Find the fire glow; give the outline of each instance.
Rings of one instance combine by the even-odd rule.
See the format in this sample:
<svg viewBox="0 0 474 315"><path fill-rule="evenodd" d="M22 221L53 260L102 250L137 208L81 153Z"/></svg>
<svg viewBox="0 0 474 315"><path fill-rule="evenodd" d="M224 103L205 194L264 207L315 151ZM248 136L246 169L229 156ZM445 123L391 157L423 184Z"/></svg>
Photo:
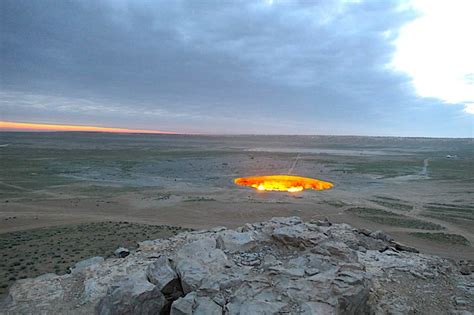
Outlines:
<svg viewBox="0 0 474 315"><path fill-rule="evenodd" d="M109 127L86 126L84 125L70 125L52 124L30 123L25 123L4 121L0 121L0 130L11 131L58 131L69 132L73 131L80 132L98 132L121 133L133 133L156 134L176 134L173 132L169 132L156 130L140 129L117 128Z"/></svg>
<svg viewBox="0 0 474 315"><path fill-rule="evenodd" d="M271 175L267 176L257 176L237 178L233 182L238 185L252 187L260 191L275 191L298 192L305 190L303 189L324 190L334 187L332 183L311 178L289 175Z"/></svg>

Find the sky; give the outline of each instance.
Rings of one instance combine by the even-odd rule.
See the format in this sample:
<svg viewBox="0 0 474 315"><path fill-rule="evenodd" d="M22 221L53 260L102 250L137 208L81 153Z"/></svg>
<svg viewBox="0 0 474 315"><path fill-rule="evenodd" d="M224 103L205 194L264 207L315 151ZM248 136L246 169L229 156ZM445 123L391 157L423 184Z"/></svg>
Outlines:
<svg viewBox="0 0 474 315"><path fill-rule="evenodd" d="M93 126L188 133L233 134L305 134L458 137L473 137L474 115L474 21L469 15L474 11L474 0L408 0L280 1L276 0L232 1L133 1L119 0L43 1L1 0L0 5L0 120L11 122Z"/></svg>

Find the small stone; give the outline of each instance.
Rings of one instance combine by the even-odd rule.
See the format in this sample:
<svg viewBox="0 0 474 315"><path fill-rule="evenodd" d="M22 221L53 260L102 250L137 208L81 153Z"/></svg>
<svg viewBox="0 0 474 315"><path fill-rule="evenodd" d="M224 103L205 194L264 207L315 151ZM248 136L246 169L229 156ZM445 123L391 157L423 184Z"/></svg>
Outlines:
<svg viewBox="0 0 474 315"><path fill-rule="evenodd" d="M123 258L127 257L130 253L130 250L127 249L123 247L119 247L114 251L114 255L119 258Z"/></svg>
<svg viewBox="0 0 474 315"><path fill-rule="evenodd" d="M465 306L467 305L467 301L459 297L456 297L455 300L455 304L458 306Z"/></svg>
<svg viewBox="0 0 474 315"><path fill-rule="evenodd" d="M459 270L462 275L469 275L473 273L474 271L474 262L469 260L461 260L459 263Z"/></svg>
<svg viewBox="0 0 474 315"><path fill-rule="evenodd" d="M325 220L311 220L310 223L313 224L317 225L318 226L328 227L332 226L332 224L328 219L328 218L323 219Z"/></svg>
<svg viewBox="0 0 474 315"><path fill-rule="evenodd" d="M394 240L391 236L382 231L378 230L371 233L370 234L371 237L377 239L379 239L383 241L390 242Z"/></svg>
<svg viewBox="0 0 474 315"><path fill-rule="evenodd" d="M174 301L171 306L170 315L190 315L192 314L195 301L196 293L192 292L183 297L181 297Z"/></svg>
<svg viewBox="0 0 474 315"><path fill-rule="evenodd" d="M421 274L415 271L411 270L410 273L414 276L423 280L427 280L427 278Z"/></svg>
<svg viewBox="0 0 474 315"><path fill-rule="evenodd" d="M319 273L321 271L317 268L306 268L305 271L307 275L312 276Z"/></svg>
<svg viewBox="0 0 474 315"><path fill-rule="evenodd" d="M358 230L358 232L366 236L370 236L372 232L371 230L363 228L362 228Z"/></svg>
<svg viewBox="0 0 474 315"><path fill-rule="evenodd" d="M393 242L391 242L395 249L396 249L400 251L404 251L408 252L419 253L419 250L415 249L417 248L412 247L396 242L391 241Z"/></svg>

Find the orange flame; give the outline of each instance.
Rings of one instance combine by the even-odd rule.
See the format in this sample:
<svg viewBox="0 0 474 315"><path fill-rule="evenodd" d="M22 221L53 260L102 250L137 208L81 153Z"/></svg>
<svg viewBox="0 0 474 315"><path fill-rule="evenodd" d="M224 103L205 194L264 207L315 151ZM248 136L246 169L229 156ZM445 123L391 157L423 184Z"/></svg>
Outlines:
<svg viewBox="0 0 474 315"><path fill-rule="evenodd" d="M135 133L158 134L176 134L173 132L169 132L157 130L139 129L118 128L77 125L46 124L38 123L25 123L4 121L0 121L0 130L17 131L64 131L99 132L126 133Z"/></svg>
<svg viewBox="0 0 474 315"><path fill-rule="evenodd" d="M305 189L324 190L334 187L332 183L323 181L316 179L304 177L288 175L271 175L269 176L258 176L239 178L234 179L235 184L243 186L247 186L255 188L260 191L277 191L298 192Z"/></svg>

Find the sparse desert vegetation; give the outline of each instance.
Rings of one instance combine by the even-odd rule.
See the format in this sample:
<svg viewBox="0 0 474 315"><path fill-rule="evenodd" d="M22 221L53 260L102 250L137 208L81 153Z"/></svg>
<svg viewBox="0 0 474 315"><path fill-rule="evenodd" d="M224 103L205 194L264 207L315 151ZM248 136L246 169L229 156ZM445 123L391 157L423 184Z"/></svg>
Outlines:
<svg viewBox="0 0 474 315"><path fill-rule="evenodd" d="M376 216L386 216L401 217L401 215L388 211L376 208L358 207L354 207L356 208L351 208L346 211L349 213L354 214L361 217Z"/></svg>
<svg viewBox="0 0 474 315"><path fill-rule="evenodd" d="M166 238L178 233L190 229L168 226L157 226L124 222L111 222L86 223L82 224L44 228L0 234L0 249L2 256L0 263L0 294L4 293L7 287L16 280L37 276L46 273L64 274L78 261L94 256L100 256L107 257L113 255L113 251L120 245L131 249L135 248L138 241L151 239Z"/></svg>
<svg viewBox="0 0 474 315"><path fill-rule="evenodd" d="M420 238L431 240L437 242L449 244L459 245L463 245L467 246L471 243L464 237L460 235L454 234L444 233L412 232L409 234Z"/></svg>
<svg viewBox="0 0 474 315"><path fill-rule="evenodd" d="M423 206L423 211L421 212L421 216L447 222L453 223L467 231L472 230L472 226L474 219L474 206L464 203L455 203L457 204L449 203L429 203Z"/></svg>
<svg viewBox="0 0 474 315"><path fill-rule="evenodd" d="M440 230L444 228L437 224L431 222L425 221L388 211L374 208L369 208L357 207L348 209L347 212L358 216L366 220L390 226L409 228L415 229L434 230Z"/></svg>
<svg viewBox="0 0 474 315"><path fill-rule="evenodd" d="M441 225L434 223L413 218L403 217L394 217L372 216L368 216L363 218L371 221L389 226L401 227L414 229L433 230L440 230L444 228Z"/></svg>
<svg viewBox="0 0 474 315"><path fill-rule="evenodd" d="M470 205L456 204L446 204L432 203L424 206L425 214L435 216L446 216L454 218L466 219L467 220L474 220L474 207Z"/></svg>
<svg viewBox="0 0 474 315"><path fill-rule="evenodd" d="M403 201L399 199L381 196L376 196L377 199L372 199L371 201L381 206L385 207L389 209L404 211L409 211L413 210L413 205L410 205Z"/></svg>
<svg viewBox="0 0 474 315"><path fill-rule="evenodd" d="M187 202L201 202L212 201L216 201L216 199L215 198L211 198L207 197L198 196L196 197L189 197L186 199L182 201Z"/></svg>

